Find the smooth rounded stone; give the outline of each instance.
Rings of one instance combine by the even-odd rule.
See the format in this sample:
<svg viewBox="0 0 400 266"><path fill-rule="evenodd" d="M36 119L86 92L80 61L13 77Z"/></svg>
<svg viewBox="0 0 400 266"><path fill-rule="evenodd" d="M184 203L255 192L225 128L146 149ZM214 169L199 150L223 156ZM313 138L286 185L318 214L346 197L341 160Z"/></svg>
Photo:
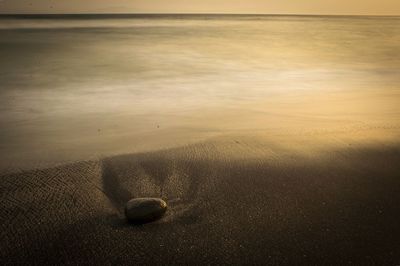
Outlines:
<svg viewBox="0 0 400 266"><path fill-rule="evenodd" d="M167 209L167 203L161 199L157 198L136 198L127 202L125 208L125 214L128 221L134 223L145 223L149 222L154 221L162 217L165 213Z"/></svg>

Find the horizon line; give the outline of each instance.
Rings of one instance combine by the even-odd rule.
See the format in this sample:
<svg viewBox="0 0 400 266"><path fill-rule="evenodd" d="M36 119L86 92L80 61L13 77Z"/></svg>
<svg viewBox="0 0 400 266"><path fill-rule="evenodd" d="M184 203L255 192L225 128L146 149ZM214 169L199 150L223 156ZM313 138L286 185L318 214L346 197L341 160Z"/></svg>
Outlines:
<svg viewBox="0 0 400 266"><path fill-rule="evenodd" d="M158 12L150 13L145 12L143 13L96 13L92 12L88 13L31 13L1 13L0 11L0 16L95 16L99 15L108 16L121 16L144 15L201 15L205 15L238 16L323 16L342 17L346 17L350 16L355 17L400 17L400 14L396 15L390 15L368 14L311 14L303 13L305 14L293 13L156 13Z"/></svg>

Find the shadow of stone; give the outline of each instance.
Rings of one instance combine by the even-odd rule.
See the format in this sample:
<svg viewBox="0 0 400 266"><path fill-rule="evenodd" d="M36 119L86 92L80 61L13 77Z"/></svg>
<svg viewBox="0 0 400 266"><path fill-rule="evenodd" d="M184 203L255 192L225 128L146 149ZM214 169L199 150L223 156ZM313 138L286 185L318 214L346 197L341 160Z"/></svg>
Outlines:
<svg viewBox="0 0 400 266"><path fill-rule="evenodd" d="M105 193L114 207L118 210L120 214L123 214L124 206L127 201L134 196L126 189L121 186L118 177L116 170L114 169L110 159L104 159L101 163L102 169L102 173L103 189Z"/></svg>
<svg viewBox="0 0 400 266"><path fill-rule="evenodd" d="M168 221L175 217L180 212L179 209L186 209L194 203L199 197L199 188L203 181L204 177L208 176L210 171L209 162L204 162L196 160L190 160L176 156L176 153L182 152L182 149L172 149L162 151L115 156L101 160L101 173L103 190L113 206L118 212L120 218L114 218L113 224L119 225L124 223L117 220L124 216L124 207L127 201L136 197L160 197L167 201L171 200L170 205L168 202L170 213L166 215ZM178 203L174 202L178 198Z"/></svg>

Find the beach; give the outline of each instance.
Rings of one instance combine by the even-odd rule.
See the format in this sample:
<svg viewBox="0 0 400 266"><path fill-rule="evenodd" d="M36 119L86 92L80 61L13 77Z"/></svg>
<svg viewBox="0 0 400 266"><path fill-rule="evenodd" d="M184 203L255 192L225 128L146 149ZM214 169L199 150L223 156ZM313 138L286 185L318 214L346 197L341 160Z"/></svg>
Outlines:
<svg viewBox="0 0 400 266"><path fill-rule="evenodd" d="M399 220L400 172L398 164L400 157L400 144L375 141L368 145L350 140L348 134L336 134L331 140L332 147L314 149L320 140L319 136L301 138L288 147L261 137L246 138L242 137L222 138L183 147L153 152L123 155L46 169L1 176L2 216L1 228L3 243L1 254L3 264L25 263L30 264L127 264L136 263L164 265L169 264L243 264L300 265L319 264L396 265L400 258ZM147 225L137 226L126 223L122 208L131 197L162 197L168 202L169 208L165 217L159 221Z"/></svg>
<svg viewBox="0 0 400 266"><path fill-rule="evenodd" d="M0 16L0 57L0 82L0 264L5 265L25 264L82 265L191 265L227 264L237 265L398 265L400 261L400 90L400 19L396 17L266 16L241 16L149 15L101 17L83 15L58 17ZM154 197L164 199L168 205L166 215L156 222L141 225L129 225L124 214L125 202L139 197Z"/></svg>

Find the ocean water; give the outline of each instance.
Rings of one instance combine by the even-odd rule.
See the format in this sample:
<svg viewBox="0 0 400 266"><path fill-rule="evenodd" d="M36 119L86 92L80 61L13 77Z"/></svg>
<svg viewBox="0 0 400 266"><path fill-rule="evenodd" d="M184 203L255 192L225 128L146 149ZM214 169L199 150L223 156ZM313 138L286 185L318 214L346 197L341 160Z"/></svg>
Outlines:
<svg viewBox="0 0 400 266"><path fill-rule="evenodd" d="M0 168L3 172L11 170L50 166L59 163L96 158L113 154L133 152L178 146L216 136L231 134L249 134L253 132L291 132L342 130L349 128L398 128L400 118L400 17L303 16L189 15L158 15L82 16L1 16L0 22Z"/></svg>

